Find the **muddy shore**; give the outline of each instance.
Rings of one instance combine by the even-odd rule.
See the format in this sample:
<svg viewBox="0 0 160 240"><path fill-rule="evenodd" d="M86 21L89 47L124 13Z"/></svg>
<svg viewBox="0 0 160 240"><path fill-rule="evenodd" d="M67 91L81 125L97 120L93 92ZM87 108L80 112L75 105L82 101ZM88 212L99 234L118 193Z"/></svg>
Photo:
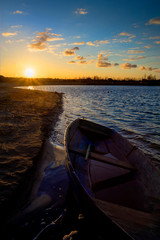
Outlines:
<svg viewBox="0 0 160 240"><path fill-rule="evenodd" d="M45 140L49 138L50 134L54 127L63 108L62 94L48 92L27 90L5 86L0 86L0 197L0 210L3 217L14 212L27 201L27 198L33 181L35 177L35 171L38 160L42 150L42 146Z"/></svg>

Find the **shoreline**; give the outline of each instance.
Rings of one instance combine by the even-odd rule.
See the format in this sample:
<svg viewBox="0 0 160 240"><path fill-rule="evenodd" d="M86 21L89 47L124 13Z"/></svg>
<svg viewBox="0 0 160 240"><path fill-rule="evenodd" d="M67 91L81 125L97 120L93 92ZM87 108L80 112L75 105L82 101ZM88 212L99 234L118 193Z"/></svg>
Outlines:
<svg viewBox="0 0 160 240"><path fill-rule="evenodd" d="M36 178L36 169L39 163L43 150L46 141L49 137L55 126L63 109L63 94L54 92L54 93L40 91L36 91L13 88L14 86L0 86L0 131L1 135L0 146L0 153L1 165L0 169L1 175L0 183L1 187L1 197L3 197L0 202L1 218L2 222L9 217L14 214L27 203L33 183Z"/></svg>
<svg viewBox="0 0 160 240"><path fill-rule="evenodd" d="M2 85L5 84L11 84L17 86L22 85L20 86L39 85L117 85L130 86L128 85L135 86L160 86L160 79L156 79L152 77L141 79L132 79L130 78L118 80L119 79L106 78L102 78L97 76L93 77L81 78L71 79L51 78L34 78L14 77L8 77L0 76L0 82Z"/></svg>

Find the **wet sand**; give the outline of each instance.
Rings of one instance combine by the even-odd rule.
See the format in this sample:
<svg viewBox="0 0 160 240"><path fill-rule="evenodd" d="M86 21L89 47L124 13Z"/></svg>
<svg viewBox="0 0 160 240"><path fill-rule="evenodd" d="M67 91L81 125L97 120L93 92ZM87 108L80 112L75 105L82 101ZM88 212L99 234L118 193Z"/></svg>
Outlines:
<svg viewBox="0 0 160 240"><path fill-rule="evenodd" d="M62 101L62 94L58 93L52 93L48 92L27 90L10 87L0 86L0 197L0 206L1 216L4 221L4 214L6 218L8 214L10 215L17 211L18 208L27 202L27 200L31 187L33 181L35 177L35 170L42 150L42 146L46 139L48 139L58 119L59 115L62 111L63 106Z"/></svg>

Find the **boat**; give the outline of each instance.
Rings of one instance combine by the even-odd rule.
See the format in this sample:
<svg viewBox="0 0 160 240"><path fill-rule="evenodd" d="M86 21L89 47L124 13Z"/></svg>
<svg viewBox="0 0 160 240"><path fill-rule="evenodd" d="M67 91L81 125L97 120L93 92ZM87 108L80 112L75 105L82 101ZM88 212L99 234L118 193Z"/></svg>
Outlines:
<svg viewBox="0 0 160 240"><path fill-rule="evenodd" d="M84 212L96 228L99 224L105 240L109 234L109 239L124 239L147 240L152 239L156 240L160 239L160 170L153 162L153 161L127 139L113 129L101 125L85 119L78 118L69 124L65 132L64 140L65 162L69 177L71 183L76 196L84 211Z"/></svg>

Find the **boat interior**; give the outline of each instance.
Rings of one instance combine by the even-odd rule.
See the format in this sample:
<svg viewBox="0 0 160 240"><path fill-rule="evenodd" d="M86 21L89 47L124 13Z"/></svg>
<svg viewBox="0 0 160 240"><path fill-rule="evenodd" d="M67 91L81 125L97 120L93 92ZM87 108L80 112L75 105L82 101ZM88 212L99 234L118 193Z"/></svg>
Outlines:
<svg viewBox="0 0 160 240"><path fill-rule="evenodd" d="M100 200L109 202L135 209L147 212L153 212L153 207L148 197L148 193L147 189L143 183L139 170L129 161L129 159L135 147L126 140L119 134L112 130L97 124L92 126L92 123L86 124L86 122L80 121L77 125L71 132L69 144L70 159L72 159L72 163L79 178L85 189L95 198Z"/></svg>
<svg viewBox="0 0 160 240"><path fill-rule="evenodd" d="M147 171L142 172L142 168L138 169L136 165L144 167L142 159L143 159L143 154L141 155L132 144L115 131L102 126L86 121L80 120L71 127L67 142L68 142L68 149L69 157L80 183L96 204L101 210L120 226L126 230L133 232L133 230L136 237L137 228L141 228L142 225L145 228L152 228L153 226L159 229L160 209L160 200L151 197L144 179ZM147 239L149 232L146 232L143 239Z"/></svg>

